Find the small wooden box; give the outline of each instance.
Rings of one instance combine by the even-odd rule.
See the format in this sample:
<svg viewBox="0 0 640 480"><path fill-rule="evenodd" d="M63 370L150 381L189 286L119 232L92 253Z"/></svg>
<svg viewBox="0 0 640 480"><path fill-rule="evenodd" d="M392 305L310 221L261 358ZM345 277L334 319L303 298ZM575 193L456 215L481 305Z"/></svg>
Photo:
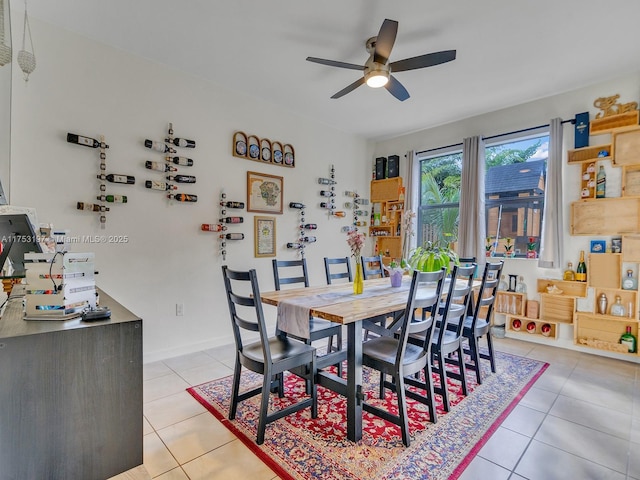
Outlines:
<svg viewBox="0 0 640 480"><path fill-rule="evenodd" d="M625 319L605 318L591 314L581 313L577 315L576 324L574 331L574 340L577 345L587 346L601 350L623 353L627 353L627 350L621 347L619 340L621 336L626 330L626 326L631 326L631 333L637 337L638 333L638 322L633 320Z"/></svg>
<svg viewBox="0 0 640 480"><path fill-rule="evenodd" d="M640 263L640 235L623 235L622 238L622 261L625 262L636 263Z"/></svg>
<svg viewBox="0 0 640 480"><path fill-rule="evenodd" d="M541 313L540 318L543 320L566 323L572 323L575 309L575 298L569 296L541 293Z"/></svg>
<svg viewBox="0 0 640 480"><path fill-rule="evenodd" d="M640 196L640 165L623 165L622 182L622 196Z"/></svg>
<svg viewBox="0 0 640 480"><path fill-rule="evenodd" d="M589 286L593 287L612 288L620 288L622 269L622 254L616 253L593 253L588 255L587 277Z"/></svg>
<svg viewBox="0 0 640 480"><path fill-rule="evenodd" d="M548 293L547 287L554 286L563 291L562 296L579 297L587 297L587 282L568 281L553 279L538 279L537 284L537 289L538 293Z"/></svg>
<svg viewBox="0 0 640 480"><path fill-rule="evenodd" d="M640 164L640 128L634 128L622 131L614 132L612 136L613 152L613 166Z"/></svg>
<svg viewBox="0 0 640 480"><path fill-rule="evenodd" d="M373 180L371 183L371 195L370 202L397 201L399 197L399 188L402 187L402 177L396 177L394 178L379 180Z"/></svg>
<svg viewBox="0 0 640 480"><path fill-rule="evenodd" d="M571 203L571 235L610 235L634 233L640 233L640 199L632 197L622 197L618 198L607 198L575 202Z"/></svg>
<svg viewBox="0 0 640 480"><path fill-rule="evenodd" d="M539 302L534 300L528 300L526 304L526 317L528 318L537 319L539 316Z"/></svg>
<svg viewBox="0 0 640 480"><path fill-rule="evenodd" d="M637 321L638 317L638 309L637 298L638 292L634 290L625 290L609 288L596 288L595 294L595 298L599 299L602 294L606 295L608 302L606 316L607 318L632 321ZM624 306L627 315L624 317L614 317L609 314L611 307L615 302L616 296L620 296L622 305ZM596 314L600 317L604 316L600 314Z"/></svg>
<svg viewBox="0 0 640 480"><path fill-rule="evenodd" d="M590 120L590 135L598 135L606 133L610 133L615 129L638 125L639 117L638 110L634 110L634 111L608 116L601 118Z"/></svg>
<svg viewBox="0 0 640 480"><path fill-rule="evenodd" d="M604 144L602 145L590 146L567 151L567 163L578 163L594 161L604 158L609 159L612 154L612 144ZM598 154L602 151L607 151L607 156L598 158Z"/></svg>

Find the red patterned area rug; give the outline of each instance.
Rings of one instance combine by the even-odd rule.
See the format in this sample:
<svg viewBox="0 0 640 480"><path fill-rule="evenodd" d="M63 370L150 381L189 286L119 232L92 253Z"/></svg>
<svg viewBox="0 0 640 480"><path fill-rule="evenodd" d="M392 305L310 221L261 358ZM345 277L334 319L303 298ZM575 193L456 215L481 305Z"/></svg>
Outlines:
<svg viewBox="0 0 640 480"><path fill-rule="evenodd" d="M474 375L467 375L470 392L466 398L462 395L459 382L451 379L449 388L452 407L449 413L444 412L438 395L438 420L436 424L430 423L426 405L407 399L410 421L411 447L405 448L402 444L399 427L367 413L363 413L363 438L357 444L346 439L346 399L323 387L318 387L318 419L311 419L310 410L306 409L267 425L264 445L257 446L255 441L259 407L259 395L240 403L235 420L229 422L228 417L232 376L223 378L188 389L189 393L204 406L283 479L362 480L374 478L378 480L419 479L456 479L549 364L497 351L497 373L488 372L488 361L482 361L484 372L483 383L477 386ZM369 403L381 405L397 413L395 395L389 392L384 400L377 399L378 374L364 368L364 383ZM293 374L285 376L286 398L280 399L272 393L270 408L279 408L304 395L304 382ZM240 388L247 389L261 384L262 376L243 370Z"/></svg>

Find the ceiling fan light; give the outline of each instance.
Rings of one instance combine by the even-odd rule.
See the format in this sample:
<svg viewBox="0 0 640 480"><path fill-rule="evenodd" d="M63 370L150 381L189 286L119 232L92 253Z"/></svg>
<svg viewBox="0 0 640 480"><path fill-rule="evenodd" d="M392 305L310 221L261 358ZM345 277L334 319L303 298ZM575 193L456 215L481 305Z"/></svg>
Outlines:
<svg viewBox="0 0 640 480"><path fill-rule="evenodd" d="M369 87L374 88L378 88L382 87L386 85L389 79L388 72L382 71L373 71L368 73L365 77L366 83Z"/></svg>

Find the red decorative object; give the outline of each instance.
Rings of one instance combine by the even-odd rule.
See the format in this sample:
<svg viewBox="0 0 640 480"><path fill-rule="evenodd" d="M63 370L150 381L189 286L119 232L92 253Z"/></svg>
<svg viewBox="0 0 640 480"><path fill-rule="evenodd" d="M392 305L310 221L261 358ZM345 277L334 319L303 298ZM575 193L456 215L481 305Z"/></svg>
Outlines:
<svg viewBox="0 0 640 480"><path fill-rule="evenodd" d="M550 336L551 332L551 326L548 324L546 323L542 325L541 329L541 333L545 336L547 337Z"/></svg>
<svg viewBox="0 0 640 480"><path fill-rule="evenodd" d="M527 325L527 332L530 333L535 333L536 329L536 326L535 322L529 322Z"/></svg>
<svg viewBox="0 0 640 480"><path fill-rule="evenodd" d="M517 319L514 319L512 322L512 326L513 330L518 331L521 329L522 324L521 320Z"/></svg>
<svg viewBox="0 0 640 480"><path fill-rule="evenodd" d="M532 250L528 250L526 253L526 258L533 258L533 259L537 258L537 252Z"/></svg>

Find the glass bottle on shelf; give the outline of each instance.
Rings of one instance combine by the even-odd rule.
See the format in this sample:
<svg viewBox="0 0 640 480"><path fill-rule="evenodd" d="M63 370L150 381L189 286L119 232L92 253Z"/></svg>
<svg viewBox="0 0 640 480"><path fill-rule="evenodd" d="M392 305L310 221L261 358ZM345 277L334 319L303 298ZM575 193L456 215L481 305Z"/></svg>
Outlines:
<svg viewBox="0 0 640 480"><path fill-rule="evenodd" d="M633 275L633 271L630 269L628 269L624 278L623 276L622 283L622 289L629 290L637 290L638 286L638 282L637 280Z"/></svg>
<svg viewBox="0 0 640 480"><path fill-rule="evenodd" d="M637 340L635 336L631 332L631 326L626 326L626 333L623 334L620 339L620 343L627 346L629 353L635 353L637 346Z"/></svg>
<svg viewBox="0 0 640 480"><path fill-rule="evenodd" d="M621 298L618 294L615 298L615 302L611 307L610 311L610 315L615 316L622 317L626 316L626 309L624 305L622 303Z"/></svg>
<svg viewBox="0 0 640 480"><path fill-rule="evenodd" d="M597 174L596 187L596 198L605 198L606 194L606 175L603 165L599 165L599 170Z"/></svg>
<svg viewBox="0 0 640 480"><path fill-rule="evenodd" d="M514 315L518 314L517 308L516 297L517 296L512 296L510 310L509 308L509 313Z"/></svg>
<svg viewBox="0 0 640 480"><path fill-rule="evenodd" d="M527 287L525 283L524 282L524 278L523 276L519 276L518 279L518 283L515 290L518 293L526 293L527 291Z"/></svg>
<svg viewBox="0 0 640 480"><path fill-rule="evenodd" d="M605 293L603 293L599 296L598 301L598 313L605 315L607 311L608 300Z"/></svg>
<svg viewBox="0 0 640 480"><path fill-rule="evenodd" d="M573 270L573 266L572 262L568 262L567 269L564 271L563 278L564 281L574 281L576 280L575 275L575 271Z"/></svg>
<svg viewBox="0 0 640 480"><path fill-rule="evenodd" d="M582 282L586 282L587 280L587 271L586 264L584 260L584 253L583 249L580 253L580 260L577 267L576 272L575 279L578 281Z"/></svg>
<svg viewBox="0 0 640 480"><path fill-rule="evenodd" d="M505 275L501 275L501 281L500 281L498 286L498 290L502 291L506 291L508 289L508 285L505 279Z"/></svg>

